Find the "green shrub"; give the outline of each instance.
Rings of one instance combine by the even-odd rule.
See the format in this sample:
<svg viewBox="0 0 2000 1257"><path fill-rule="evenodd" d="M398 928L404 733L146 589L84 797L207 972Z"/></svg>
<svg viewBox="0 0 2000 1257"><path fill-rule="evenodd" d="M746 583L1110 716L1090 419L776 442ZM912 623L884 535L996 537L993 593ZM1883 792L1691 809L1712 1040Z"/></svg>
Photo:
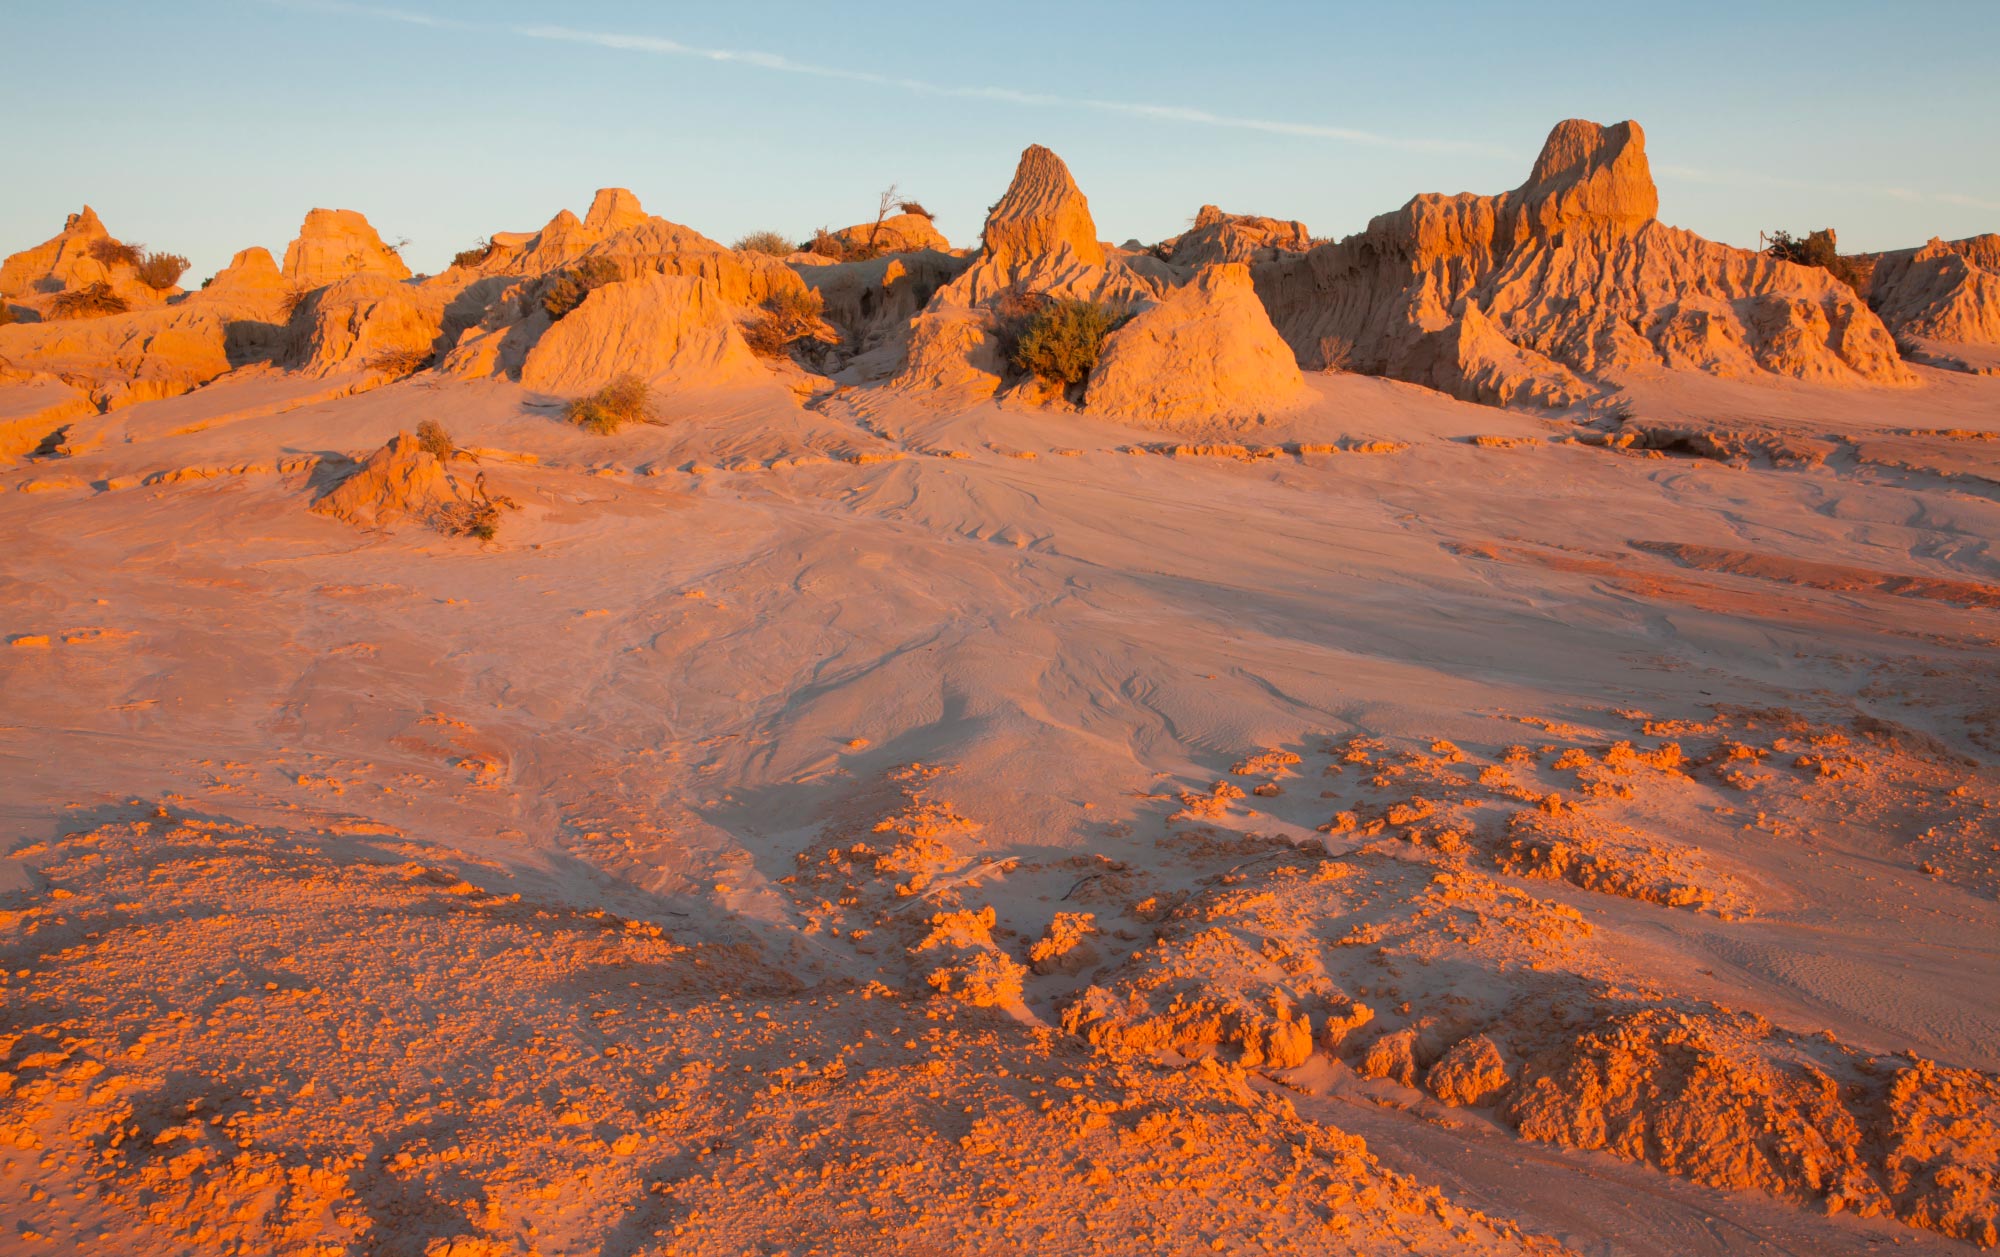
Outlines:
<svg viewBox="0 0 2000 1257"><path fill-rule="evenodd" d="M579 305L592 290L620 280L621 274L616 264L609 259L599 256L586 256L553 279L543 291L541 302L552 320L560 320Z"/></svg>
<svg viewBox="0 0 2000 1257"><path fill-rule="evenodd" d="M457 448L453 439L445 429L435 421L427 419L420 422L416 430L415 437L421 447L440 461L448 461L456 454Z"/></svg>
<svg viewBox="0 0 2000 1257"><path fill-rule="evenodd" d="M1123 312L1107 304L1078 300L1055 300L1042 303L1028 315L1014 339L1009 358L1016 369L1068 387L1081 384L1097 362L1104 340L1124 319Z"/></svg>
<svg viewBox="0 0 2000 1257"><path fill-rule="evenodd" d="M138 267L142 259L143 246L136 243L127 244L107 237L93 242L89 248L89 255L107 268L119 265Z"/></svg>
<svg viewBox="0 0 2000 1257"><path fill-rule="evenodd" d="M486 261L499 247L488 239L481 239L472 247L455 254L452 261L452 267L474 267Z"/></svg>
<svg viewBox="0 0 2000 1257"><path fill-rule="evenodd" d="M55 318L95 317L126 312L130 308L125 299L116 294L108 283L99 281L84 288L64 292L56 296L48 305L48 313Z"/></svg>
<svg viewBox="0 0 2000 1257"><path fill-rule="evenodd" d="M137 277L150 288L161 291L175 286L190 264L186 257L176 254L156 252L147 252L137 264Z"/></svg>
<svg viewBox="0 0 2000 1257"><path fill-rule="evenodd" d="M766 357L780 357L792 343L810 336L818 329L824 308L823 296L812 288L785 289L774 294L763 303L763 312L746 327L745 338L753 352Z"/></svg>
<svg viewBox="0 0 2000 1257"><path fill-rule="evenodd" d="M1825 228L1797 238L1782 229L1773 233L1766 251L1770 256L1801 265L1821 268L1859 293L1868 280L1868 269L1857 261L1839 254L1835 229Z"/></svg>
<svg viewBox="0 0 2000 1257"><path fill-rule="evenodd" d="M750 233L737 240L733 248L740 252L754 252L782 258L798 250L794 243L779 233L766 230Z"/></svg>
<svg viewBox="0 0 2000 1257"><path fill-rule="evenodd" d="M591 395L573 400L565 406L564 415L570 423L600 435L611 435L627 424L652 422L652 401L650 389L640 377L628 374L620 377Z"/></svg>

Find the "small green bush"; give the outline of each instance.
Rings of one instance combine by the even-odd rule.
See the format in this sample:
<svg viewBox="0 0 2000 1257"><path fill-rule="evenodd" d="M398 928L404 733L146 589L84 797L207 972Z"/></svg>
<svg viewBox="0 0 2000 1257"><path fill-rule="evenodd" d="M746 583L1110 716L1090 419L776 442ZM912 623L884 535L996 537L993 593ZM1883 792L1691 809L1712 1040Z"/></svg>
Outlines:
<svg viewBox="0 0 2000 1257"><path fill-rule="evenodd" d="M177 254L157 252L147 252L137 264L137 277L150 288L162 291L175 286L190 264L188 258Z"/></svg>
<svg viewBox="0 0 2000 1257"><path fill-rule="evenodd" d="M89 255L107 268L122 265L137 267L141 263L143 246L136 243L123 243L109 237L92 242L89 248Z"/></svg>
<svg viewBox="0 0 2000 1257"><path fill-rule="evenodd" d="M1822 269L1858 292L1862 291L1869 277L1867 269L1855 260L1841 255L1837 248L1837 237L1833 228L1825 228L1797 238L1782 230L1773 233L1766 251L1770 256L1798 264Z"/></svg>
<svg viewBox="0 0 2000 1257"><path fill-rule="evenodd" d="M481 239L472 247L454 254L451 266L456 267L472 267L483 263L499 248L488 239Z"/></svg>
<svg viewBox="0 0 2000 1257"><path fill-rule="evenodd" d="M48 305L48 313L55 318L94 317L122 313L129 309L128 303L113 291L108 283L100 281L83 288L64 292L56 296Z"/></svg>
<svg viewBox="0 0 2000 1257"><path fill-rule="evenodd" d="M1016 369L1067 387L1082 384L1097 361L1104 339L1124 320L1123 312L1107 304L1078 300L1047 301L1028 315L1013 343L1010 358Z"/></svg>
<svg viewBox="0 0 2000 1257"><path fill-rule="evenodd" d="M565 406L564 414L569 423L601 435L611 435L627 424L652 422L652 399L650 389L641 378L629 374L620 377L591 395L573 400Z"/></svg>
<svg viewBox="0 0 2000 1257"><path fill-rule="evenodd" d="M736 241L733 248L740 252L754 252L782 258L798 250L794 243L778 232L765 230L750 233Z"/></svg>
<svg viewBox="0 0 2000 1257"><path fill-rule="evenodd" d="M543 291L541 302L552 320L559 320L580 305L592 290L620 280L621 274L616 264L609 259L599 256L586 256L556 277Z"/></svg>
<svg viewBox="0 0 2000 1257"><path fill-rule="evenodd" d="M446 430L434 420L426 419L419 423L415 435L420 446L440 461L448 461L458 452L454 440Z"/></svg>
<svg viewBox="0 0 2000 1257"><path fill-rule="evenodd" d="M763 303L763 312L745 328L745 338L753 352L766 357L780 357L792 343L813 334L818 328L824 309L823 296L815 289L801 288L783 290L774 294Z"/></svg>

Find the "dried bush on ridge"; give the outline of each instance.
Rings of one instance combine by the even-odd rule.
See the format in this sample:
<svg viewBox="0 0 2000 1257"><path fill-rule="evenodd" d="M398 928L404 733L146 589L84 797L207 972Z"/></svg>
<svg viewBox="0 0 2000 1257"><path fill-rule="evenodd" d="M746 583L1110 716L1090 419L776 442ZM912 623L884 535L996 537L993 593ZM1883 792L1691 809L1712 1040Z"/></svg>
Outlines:
<svg viewBox="0 0 2000 1257"><path fill-rule="evenodd" d="M619 377L594 393L571 401L564 407L564 416L569 423L601 435L610 435L629 423L648 423L653 421L651 391L645 382L637 376L628 374Z"/></svg>
<svg viewBox="0 0 2000 1257"><path fill-rule="evenodd" d="M479 265L489 258L499 248L489 239L482 238L472 247L454 254L451 265L455 267L471 267Z"/></svg>
<svg viewBox="0 0 2000 1257"><path fill-rule="evenodd" d="M448 461L457 453L457 446L447 430L435 421L427 419L418 424L415 435L420 446L441 461Z"/></svg>
<svg viewBox="0 0 2000 1257"><path fill-rule="evenodd" d="M1824 270L1859 293L1866 285L1868 274L1857 261L1843 256L1838 252L1836 232L1831 227L1798 238L1783 230L1772 233L1771 242L1766 249L1767 255L1783 260Z"/></svg>
<svg viewBox="0 0 2000 1257"><path fill-rule="evenodd" d="M621 279L621 274L616 264L606 257L586 256L560 274L542 291L541 304L552 320L559 320L578 306L592 290Z"/></svg>
<svg viewBox="0 0 2000 1257"><path fill-rule="evenodd" d="M1010 359L1016 369L1067 387L1082 384L1097 361L1105 338L1124 320L1124 312L1108 304L1069 299L1048 301L1028 315L1013 343Z"/></svg>
<svg viewBox="0 0 2000 1257"><path fill-rule="evenodd" d="M94 317L122 313L129 309L128 303L113 291L108 283L99 281L84 288L61 293L50 302L47 312L54 318Z"/></svg>
<svg viewBox="0 0 2000 1257"><path fill-rule="evenodd" d="M136 243L123 243L110 238L93 241L89 248L89 255L107 268L122 265L137 267L141 263L143 246Z"/></svg>
<svg viewBox="0 0 2000 1257"><path fill-rule="evenodd" d="M137 264L137 278L153 290L164 290L174 287L190 264L188 258L177 254L157 252L147 252Z"/></svg>
<svg viewBox="0 0 2000 1257"><path fill-rule="evenodd" d="M781 258L788 256L797 249L794 243L778 232L765 230L750 233L738 239L732 247L738 252L755 252Z"/></svg>

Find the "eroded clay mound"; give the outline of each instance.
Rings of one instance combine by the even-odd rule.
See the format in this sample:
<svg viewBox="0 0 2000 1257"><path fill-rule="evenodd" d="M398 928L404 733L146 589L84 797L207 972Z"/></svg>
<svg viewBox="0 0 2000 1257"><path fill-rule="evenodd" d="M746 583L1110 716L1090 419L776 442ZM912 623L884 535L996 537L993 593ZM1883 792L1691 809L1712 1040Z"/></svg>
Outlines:
<svg viewBox="0 0 2000 1257"><path fill-rule="evenodd" d="M730 308L713 284L687 277L650 274L596 288L575 310L549 328L526 354L520 381L530 389L564 396L588 393L626 374L636 375L657 386L692 387L724 385L765 376L733 322Z"/></svg>
<svg viewBox="0 0 2000 1257"><path fill-rule="evenodd" d="M89 205L67 217L63 230L45 242L10 256L0 265L0 294L8 303L37 311L47 318L52 297L103 283L130 309L156 307L181 291L177 286L158 291L138 279L136 268L128 261L100 257L104 247L122 243L112 236Z"/></svg>
<svg viewBox="0 0 2000 1257"><path fill-rule="evenodd" d="M364 528L381 528L406 520L428 523L440 521L483 496L476 485L465 484L411 434L400 433L374 452L356 469L311 504L310 510Z"/></svg>
<svg viewBox="0 0 2000 1257"><path fill-rule="evenodd" d="M1176 265L1199 267L1221 262L1242 263L1273 261L1282 253L1302 251L1311 247L1311 236L1304 223L1252 215L1229 215L1213 205L1203 205L1191 229L1169 243L1168 256Z"/></svg>
<svg viewBox="0 0 2000 1257"><path fill-rule="evenodd" d="M1212 421L1257 418L1294 409L1308 394L1291 352L1257 300L1246 266L1227 264L1206 267L1194 282L1174 290L1109 336L1089 380L1085 406L1090 412L1146 426L1185 427Z"/></svg>
<svg viewBox="0 0 2000 1257"><path fill-rule="evenodd" d="M1935 238L1921 248L1882 254L1875 262L1869 293L1870 303L1894 333L1947 343L2000 345L2000 234L1988 234L1949 243Z"/></svg>
<svg viewBox="0 0 2000 1257"><path fill-rule="evenodd" d="M430 288L397 281L379 274L357 274L341 280L316 293L301 305L294 318L295 358L300 368L319 377L396 360L414 368L419 354L428 357L440 335L444 309L443 296Z"/></svg>
<svg viewBox="0 0 2000 1257"><path fill-rule="evenodd" d="M70 319L0 326L0 359L19 369L56 376L87 393L99 411L185 393L231 369L227 348L227 319L210 307L188 304L88 319Z"/></svg>
<svg viewBox="0 0 2000 1257"><path fill-rule="evenodd" d="M832 233L834 239L847 250L867 250L877 254L913 252L924 250L950 251L950 243L928 216L915 213L903 213L886 217L881 221L853 225Z"/></svg>
<svg viewBox="0 0 2000 1257"><path fill-rule="evenodd" d="M1083 265L1099 267L1106 261L1086 199L1059 156L1038 144L1025 149L1006 193L988 215L982 237L986 263L1007 272L1038 268L1049 260L1067 255Z"/></svg>
<svg viewBox="0 0 2000 1257"><path fill-rule="evenodd" d="M1910 380L1882 323L1847 286L1825 272L1722 246L1656 221L1658 201L1636 122L1607 127L1571 119L1553 130L1526 184L1498 197L1421 195L1354 236L1257 268L1258 287L1276 325L1308 369L1335 367L1411 380L1474 401L1566 405L1626 378L1685 368L1733 377L1765 373L1835 384L1904 384Z"/></svg>
<svg viewBox="0 0 2000 1257"><path fill-rule="evenodd" d="M363 214L352 210L315 208L307 214L299 234L287 248L281 270L288 283L298 289L316 289L351 275L372 274L399 280L409 278L411 271L395 251L387 247Z"/></svg>

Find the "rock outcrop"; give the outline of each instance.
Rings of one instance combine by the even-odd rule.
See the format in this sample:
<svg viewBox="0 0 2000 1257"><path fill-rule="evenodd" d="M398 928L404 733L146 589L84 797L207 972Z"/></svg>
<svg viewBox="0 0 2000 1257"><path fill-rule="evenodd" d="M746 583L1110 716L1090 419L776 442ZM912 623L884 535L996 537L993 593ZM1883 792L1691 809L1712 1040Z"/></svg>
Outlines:
<svg viewBox="0 0 2000 1257"><path fill-rule="evenodd" d="M346 277L306 297L293 316L294 364L317 377L368 367L372 363L431 354L438 348L444 314L444 293L427 286L398 281L380 274L364 273Z"/></svg>
<svg viewBox="0 0 2000 1257"><path fill-rule="evenodd" d="M853 225L829 234L847 254L865 250L874 256L929 250L947 252L951 249L947 238L937 230L932 219L922 214L902 213L884 218L880 223L871 222Z"/></svg>
<svg viewBox="0 0 2000 1257"><path fill-rule="evenodd" d="M0 326L0 360L17 369L56 377L87 394L95 410L105 410L188 392L231 369L225 317L212 309L196 305L180 305L95 318Z"/></svg>
<svg viewBox="0 0 2000 1257"><path fill-rule="evenodd" d="M1218 263L1249 263L1274 261L1281 253L1303 251L1311 247L1311 236L1304 223L1251 215L1230 215L1211 205L1202 206L1191 229L1169 243L1166 254L1176 265L1197 267Z"/></svg>
<svg viewBox="0 0 2000 1257"><path fill-rule="evenodd" d="M412 434L400 432L310 505L309 510L364 528L381 528L407 520L430 524L448 532L463 532L462 522L492 502L478 477L468 481L455 474Z"/></svg>
<svg viewBox="0 0 2000 1257"><path fill-rule="evenodd" d="M2000 234L1988 234L1950 243L1934 238L1921 248L1880 254L1875 261L1869 288L1869 302L1894 334L1947 345L2000 345Z"/></svg>
<svg viewBox="0 0 2000 1257"><path fill-rule="evenodd" d="M86 204L79 212L68 216L62 231L43 243L7 257L0 265L0 299L43 313L56 295L103 283L132 310L158 307L181 291L177 286L158 291L138 279L136 268L128 261L104 259L105 246L119 246L91 207Z"/></svg>
<svg viewBox="0 0 2000 1257"><path fill-rule="evenodd" d="M313 209L307 214L297 238L287 247L281 271L289 284L298 289L316 289L351 275L370 274L401 280L412 274L399 255L385 245L363 214L350 210Z"/></svg>
<svg viewBox="0 0 2000 1257"><path fill-rule="evenodd" d="M694 278L653 273L595 288L576 309L545 331L528 352L520 374L523 385L539 392L565 396L586 394L625 374L637 375L656 387L687 388L723 385L761 378L767 374L751 353L733 319L731 308L714 285Z"/></svg>
<svg viewBox="0 0 2000 1257"><path fill-rule="evenodd" d="M1145 426L1184 428L1213 422L1263 418L1296 408L1308 396L1305 384L1288 346L1276 331L1255 294L1247 267L1235 263L1205 267L1193 282L1173 290L1110 335L1089 378L1084 407L1090 412Z"/></svg>
<svg viewBox="0 0 2000 1257"><path fill-rule="evenodd" d="M1098 241L1087 202L1060 158L1039 145L1024 150L1009 188L989 214L983 235L984 248L971 265L934 295L924 310L885 345L885 353L901 352L894 369L901 387L940 390L965 398L991 395L1003 385L999 346L1004 320L999 308L1007 300L1030 295L1107 302L1134 310L1152 302L1179 277L1154 259L1110 257Z"/></svg>
<svg viewBox="0 0 2000 1257"><path fill-rule="evenodd" d="M1255 267L1256 286L1278 328L1307 369L1338 368L1403 378L1476 401L1566 405L1613 388L1620 380L1684 368L1737 377L1764 373L1834 384L1904 384L1911 381L1883 324L1847 286L1823 271L1723 246L1656 221L1658 202L1637 123L1607 126L1571 119L1553 129L1525 185L1497 196L1420 195L1357 235Z"/></svg>

